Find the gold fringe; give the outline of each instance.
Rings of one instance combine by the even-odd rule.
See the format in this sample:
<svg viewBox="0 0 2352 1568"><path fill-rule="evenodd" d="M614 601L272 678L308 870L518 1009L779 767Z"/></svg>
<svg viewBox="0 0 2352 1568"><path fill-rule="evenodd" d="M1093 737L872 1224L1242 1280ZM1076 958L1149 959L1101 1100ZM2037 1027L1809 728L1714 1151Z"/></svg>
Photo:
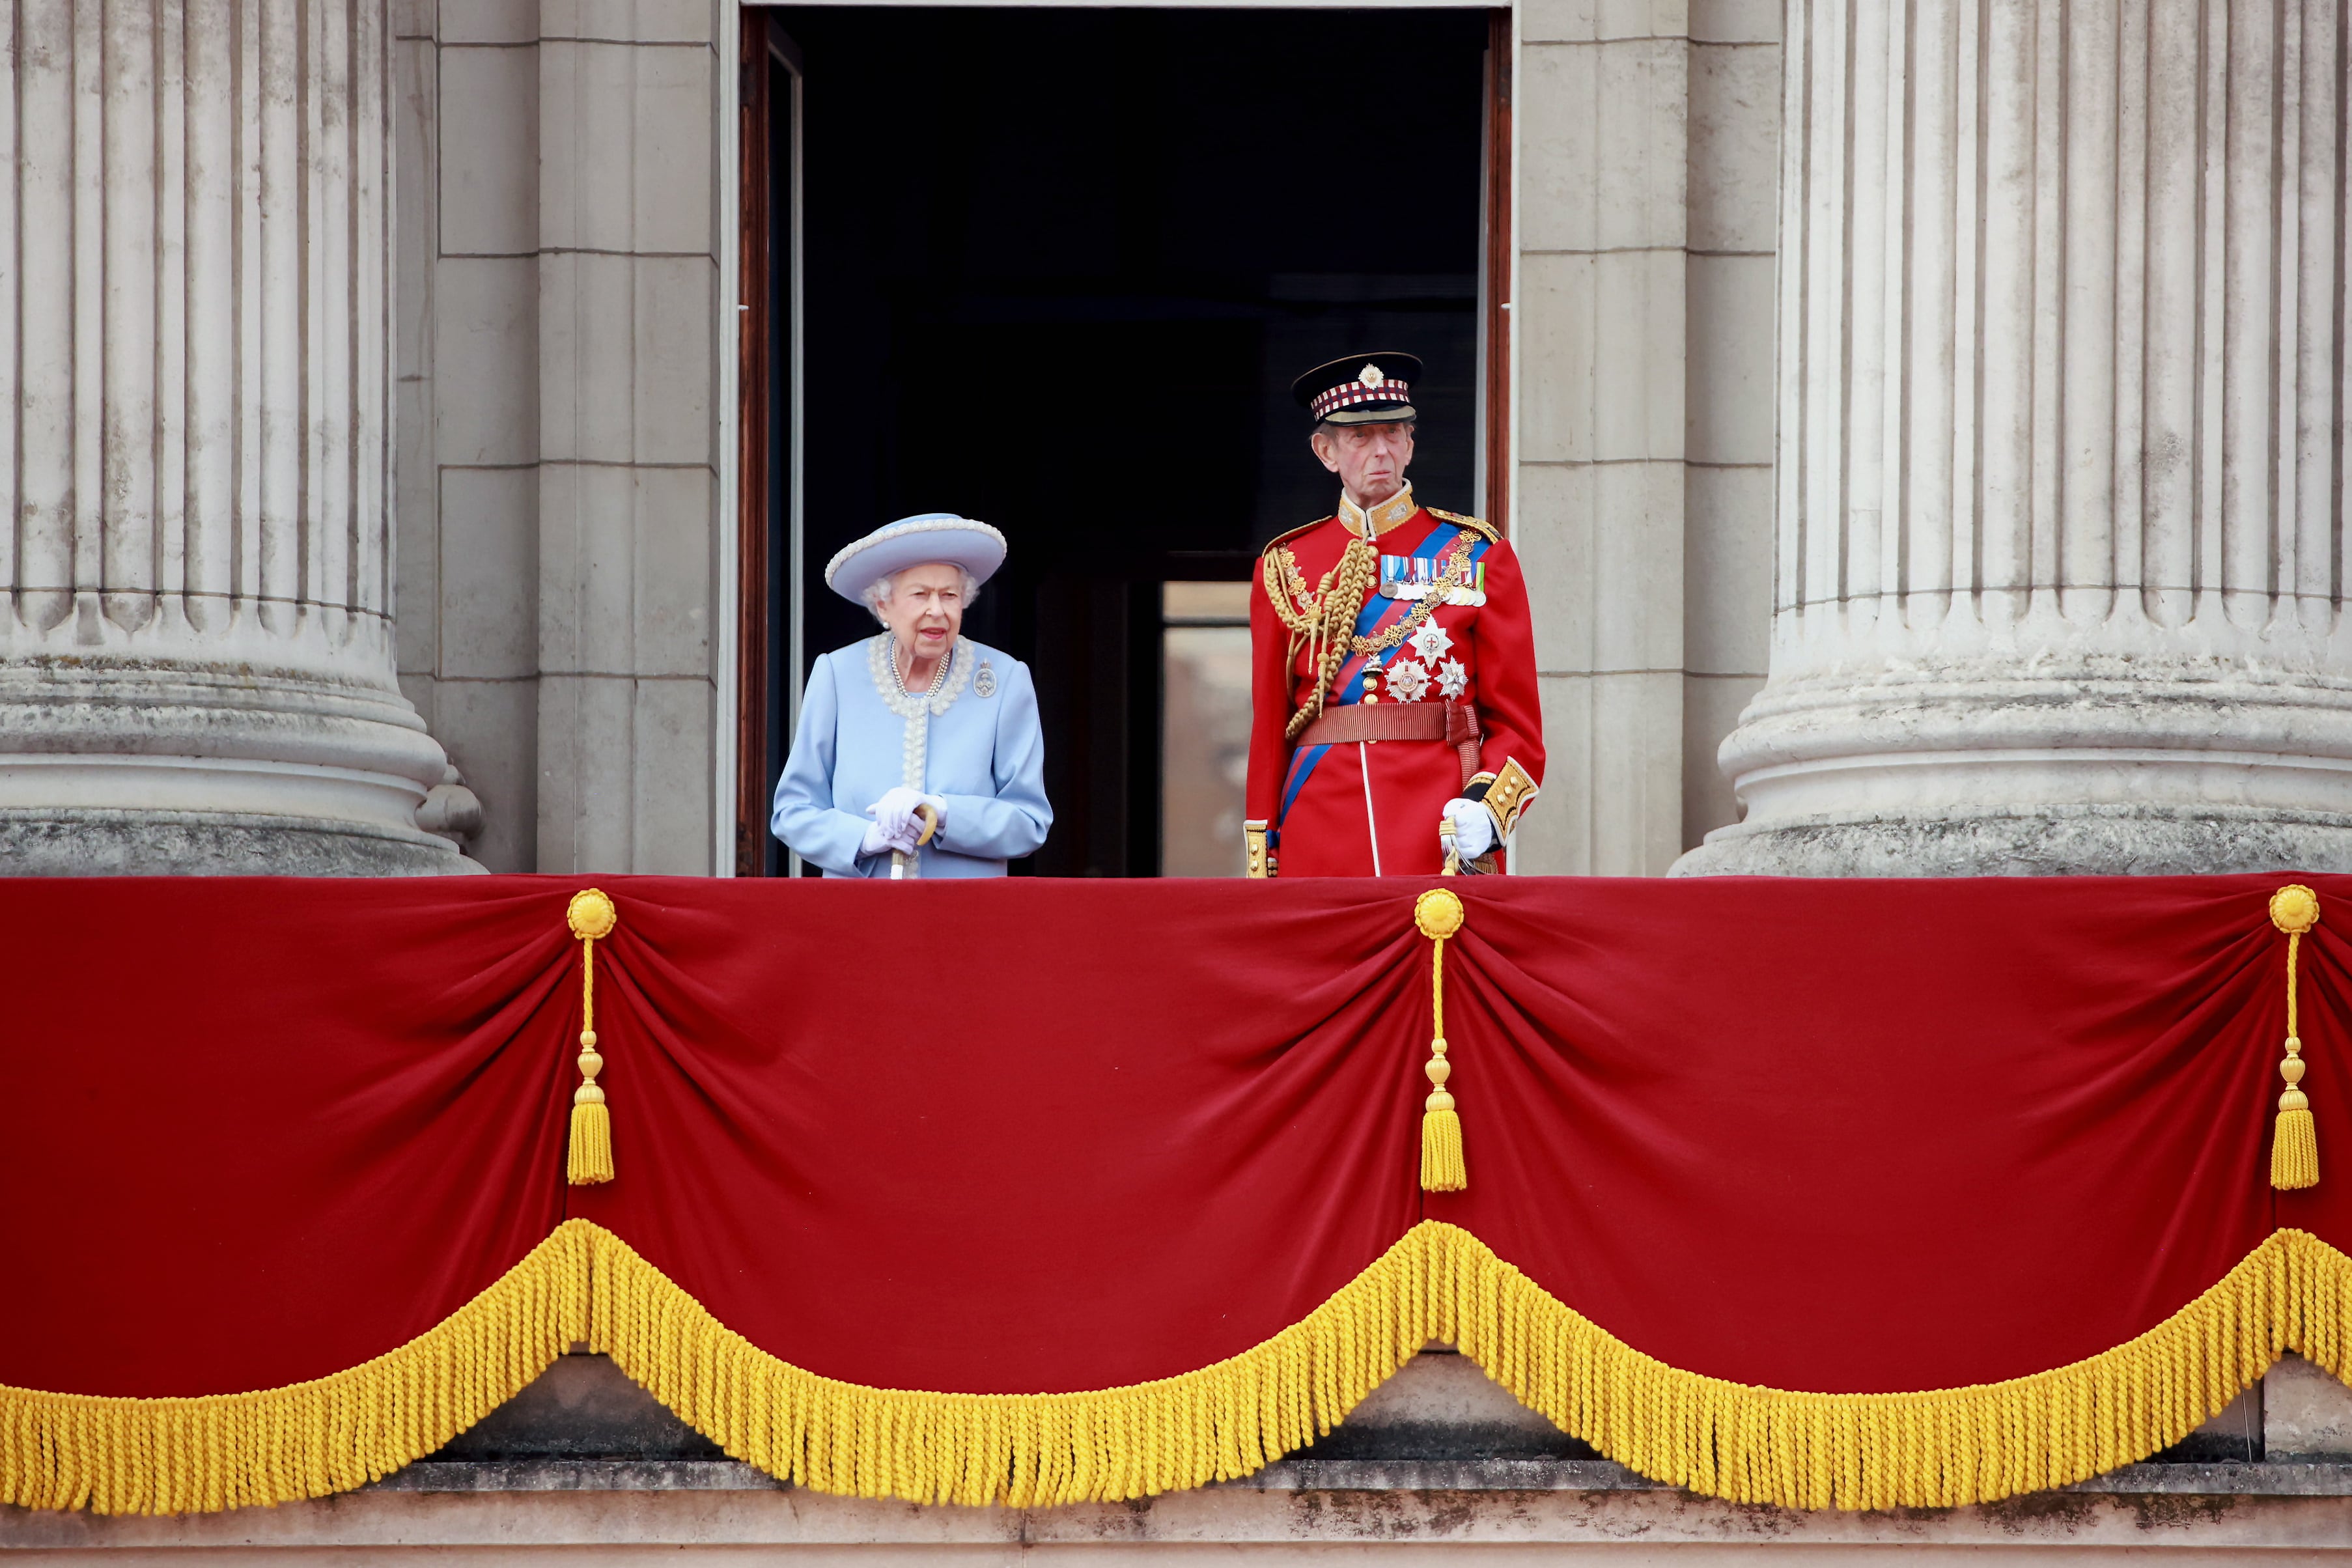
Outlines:
<svg viewBox="0 0 2352 1568"><path fill-rule="evenodd" d="M2352 1342L2352 1258L2301 1230L2274 1233L2203 1295L2132 1342L2072 1365L2001 1383L1919 1393L1834 1395L1748 1386L1675 1369L1629 1347L1543 1290L1465 1230L1426 1220L1300 1322L1223 1363L1155 1383L1073 1394L974 1395L864 1387L809 1373L751 1346L610 1233L596 1233L592 1342L701 1433L761 1470L822 1491L919 1502L1036 1507L1134 1498L1244 1476L1325 1432L1427 1341L1451 1341L1522 1402L1645 1476L1731 1500L1811 1510L1958 1506L2063 1486L2138 1460L2185 1437L2293 1347L2340 1377Z"/></svg>
<svg viewBox="0 0 2352 1568"><path fill-rule="evenodd" d="M2122 1345L2061 1368L1994 1384L1911 1393L1832 1395L1750 1386L1677 1370L1628 1347L1544 1291L1463 1231L1447 1239L1444 1272L1455 1284L1433 1294L1461 1315L1435 1326L1523 1403L1646 1477L1735 1501L1806 1510L1959 1507L2069 1485L2138 1460L2183 1439L2292 1348L2341 1376L2352 1334L2352 1258L2305 1231L2275 1231L2218 1282L2162 1323Z"/></svg>
<svg viewBox="0 0 2352 1568"><path fill-rule="evenodd" d="M1629 1347L1537 1286L1465 1229L1426 1220L1300 1321L1225 1362L1145 1384L1063 1394L964 1394L864 1387L803 1371L750 1344L609 1231L572 1219L467 1307L405 1346L347 1372L279 1390L178 1399L106 1398L0 1388L0 1503L137 1513L203 1511L325 1495L365 1484L438 1447L516 1393L583 1337L737 1458L816 1490L915 1502L1037 1506L1130 1499L1244 1476L1324 1434L1429 1340L1451 1341L1522 1402L1645 1476L1730 1500L1807 1510L1963 1506L2066 1485L2137 1460L2181 1439L2293 1348L2341 1379L2352 1364L2352 1258L2303 1230L2274 1232L2205 1293L2136 1340L2071 1365L1998 1384L1915 1393L1834 1395L1749 1386L1675 1369Z"/></svg>
<svg viewBox="0 0 2352 1568"><path fill-rule="evenodd" d="M96 1397L0 1386L0 1503L33 1509L85 1509L102 1515L205 1512L327 1496L372 1482L440 1447L516 1394L586 1331L589 1226L568 1221L471 1301L409 1342L362 1364L313 1381L256 1392L173 1398Z"/></svg>
<svg viewBox="0 0 2352 1568"><path fill-rule="evenodd" d="M825 1492L919 1502L1039 1507L1087 1500L1128 1500L1248 1475L1320 1436L1425 1343L1431 1317L1428 1225L1422 1225L1301 1321L1232 1359L1152 1383L1078 1394L976 1394L879 1389L840 1382L797 1368L749 1343L615 1237L597 1233L590 1342L690 1425L734 1456L774 1476Z"/></svg>

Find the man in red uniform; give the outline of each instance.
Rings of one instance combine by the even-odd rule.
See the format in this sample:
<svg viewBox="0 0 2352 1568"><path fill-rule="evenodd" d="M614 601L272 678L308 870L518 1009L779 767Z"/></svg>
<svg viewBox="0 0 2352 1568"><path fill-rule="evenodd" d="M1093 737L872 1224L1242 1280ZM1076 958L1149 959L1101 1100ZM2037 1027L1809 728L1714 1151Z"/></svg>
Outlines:
<svg viewBox="0 0 2352 1568"><path fill-rule="evenodd" d="M1543 762L1539 701L1526 591L1512 548L1485 521L1420 507L1403 476L1412 456L1416 412L1409 399L1422 363L1411 354L1372 353L1333 362L1299 378L1292 392L1315 419L1311 447L1343 486L1338 514L1278 537L1262 553L1252 605L1254 721L1246 791L1248 875L1433 875L1454 847L1462 870L1499 869L1499 846L1538 791Z"/></svg>

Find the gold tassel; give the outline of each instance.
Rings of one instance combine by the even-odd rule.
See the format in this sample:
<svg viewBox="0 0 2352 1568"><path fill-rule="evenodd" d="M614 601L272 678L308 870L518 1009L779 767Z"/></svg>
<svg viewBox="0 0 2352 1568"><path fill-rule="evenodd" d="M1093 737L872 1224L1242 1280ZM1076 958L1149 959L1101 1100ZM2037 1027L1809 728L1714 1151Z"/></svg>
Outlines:
<svg viewBox="0 0 2352 1568"><path fill-rule="evenodd" d="M2280 1071L2286 1086L2279 1100L2272 1156L2271 1184L2275 1189L2293 1190L2315 1186L2319 1179L2315 1123L2306 1096L2300 1088L2306 1068L2301 1058L2298 1019L2297 963L2300 940L2320 919L2320 906L2315 891L2305 885L2290 884L2276 890L2268 906L2274 926L2290 936L2287 963L2287 1037Z"/></svg>
<svg viewBox="0 0 2352 1568"><path fill-rule="evenodd" d="M1419 931L1433 941L1433 1056L1424 1069L1433 1089L1426 1100L1422 1131L1421 1185L1424 1191L1449 1192L1465 1190L1467 1185L1462 1131L1454 1100L1447 1086L1451 1072L1443 1019L1443 954L1445 942L1461 930L1465 913L1459 897L1446 889L1424 891L1416 901L1413 917Z"/></svg>
<svg viewBox="0 0 2352 1568"><path fill-rule="evenodd" d="M593 1026L593 951L595 941L609 935L617 924L616 910L611 899L600 889L591 888L576 894L566 910L569 927L582 943L583 973L583 1023L577 1063L583 1080L575 1091L571 1115L567 1164L568 1184L599 1184L614 1179L609 1113L604 1092L595 1080L604 1064Z"/></svg>

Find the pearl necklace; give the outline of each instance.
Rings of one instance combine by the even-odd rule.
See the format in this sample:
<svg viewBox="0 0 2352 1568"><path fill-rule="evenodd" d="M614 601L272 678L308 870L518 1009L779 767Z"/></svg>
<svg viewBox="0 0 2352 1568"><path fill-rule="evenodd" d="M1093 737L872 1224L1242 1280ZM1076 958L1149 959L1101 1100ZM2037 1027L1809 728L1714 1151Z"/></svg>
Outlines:
<svg viewBox="0 0 2352 1568"><path fill-rule="evenodd" d="M940 655L933 680L927 689L924 700L926 703L936 698L947 681L953 660L954 649L951 646ZM910 696L902 675L898 669L896 640L893 634L887 660L893 684L899 697L904 700Z"/></svg>

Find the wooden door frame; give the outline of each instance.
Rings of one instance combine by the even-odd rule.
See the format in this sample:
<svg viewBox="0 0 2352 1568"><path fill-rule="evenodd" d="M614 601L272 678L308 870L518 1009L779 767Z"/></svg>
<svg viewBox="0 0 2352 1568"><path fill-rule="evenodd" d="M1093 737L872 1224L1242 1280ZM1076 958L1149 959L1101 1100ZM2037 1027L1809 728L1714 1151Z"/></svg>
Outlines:
<svg viewBox="0 0 2352 1568"><path fill-rule="evenodd" d="M770 692L769 624L771 510L769 449L772 414L770 205L772 129L766 82L766 18L748 8L740 14L739 220L738 397L739 566L737 590L736 824L732 847L736 876L761 876L765 868L764 824L757 808L764 796L768 733L772 710Z"/></svg>
<svg viewBox="0 0 2352 1568"><path fill-rule="evenodd" d="M777 563L771 549L773 477L769 464L778 367L772 361L777 266L792 267L798 248L799 170L790 170L792 202L785 257L774 255L773 164L778 115L787 116L796 159L799 61L797 48L766 11L746 5L740 15L739 85L739 205L736 542L733 868L735 876L767 875L772 726L779 716L770 657L774 572L784 570L789 637L782 661L782 691L796 712L801 681L798 628L799 424L797 406L783 409L793 494L786 498L785 562ZM787 404L796 405L800 344L797 277L784 278L789 353ZM779 102L770 82L780 65L793 85L791 101Z"/></svg>
<svg viewBox="0 0 2352 1568"><path fill-rule="evenodd" d="M1513 291L1517 255L1513 239L1515 144L1513 102L1517 59L1514 9L1504 7L1489 10L1485 89L1486 107L1481 253L1484 267L1480 353L1484 374L1479 403L1483 426L1484 516L1500 529L1509 530L1511 483Z"/></svg>

